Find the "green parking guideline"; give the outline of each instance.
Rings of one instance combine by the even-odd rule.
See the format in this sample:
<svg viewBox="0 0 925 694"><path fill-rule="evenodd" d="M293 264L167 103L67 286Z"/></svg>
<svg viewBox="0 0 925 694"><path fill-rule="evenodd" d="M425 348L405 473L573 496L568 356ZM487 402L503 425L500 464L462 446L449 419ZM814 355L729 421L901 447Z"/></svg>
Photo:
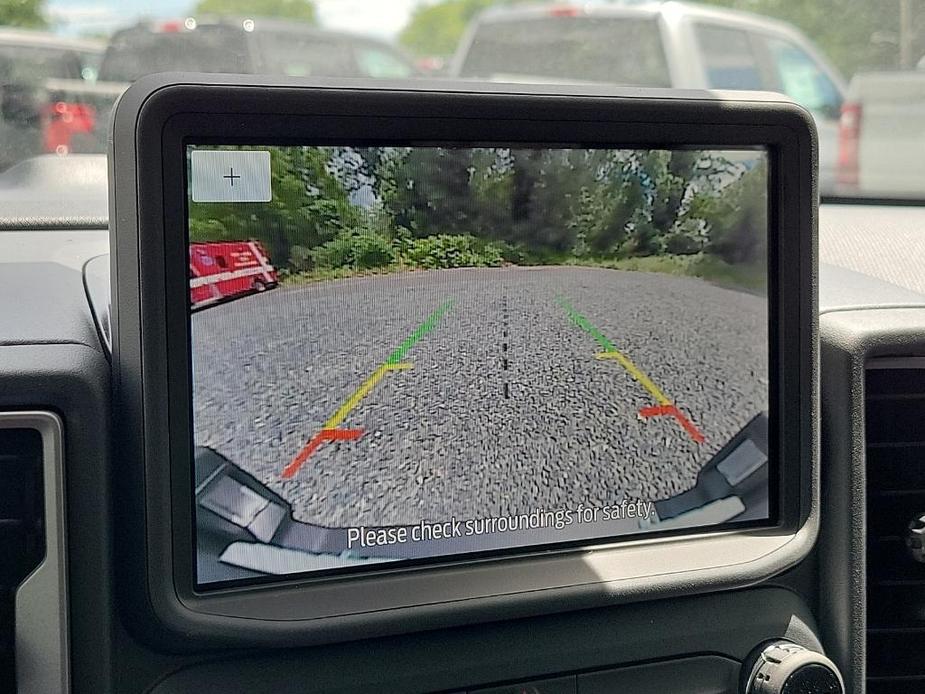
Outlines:
<svg viewBox="0 0 925 694"><path fill-rule="evenodd" d="M578 326L593 337L606 352L616 352L616 348L610 340L605 336L586 318L577 312L565 298L560 296L556 300L565 311L571 320Z"/></svg>
<svg viewBox="0 0 925 694"><path fill-rule="evenodd" d="M406 353L424 336L434 329L442 316L452 307L454 300L447 301L434 311L424 322L419 325L415 331L402 342L386 359L385 364L395 364L401 361Z"/></svg>

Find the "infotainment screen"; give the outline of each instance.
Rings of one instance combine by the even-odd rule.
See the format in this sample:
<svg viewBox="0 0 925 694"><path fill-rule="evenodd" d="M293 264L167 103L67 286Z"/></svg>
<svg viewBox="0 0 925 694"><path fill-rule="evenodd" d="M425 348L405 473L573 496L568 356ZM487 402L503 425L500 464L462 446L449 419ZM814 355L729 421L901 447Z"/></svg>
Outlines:
<svg viewBox="0 0 925 694"><path fill-rule="evenodd" d="M765 149L648 149L505 146L236 146L187 145L189 272L197 584L200 588L283 575L353 572L600 546L633 537L774 524L777 512L769 417L768 197L770 157Z"/></svg>

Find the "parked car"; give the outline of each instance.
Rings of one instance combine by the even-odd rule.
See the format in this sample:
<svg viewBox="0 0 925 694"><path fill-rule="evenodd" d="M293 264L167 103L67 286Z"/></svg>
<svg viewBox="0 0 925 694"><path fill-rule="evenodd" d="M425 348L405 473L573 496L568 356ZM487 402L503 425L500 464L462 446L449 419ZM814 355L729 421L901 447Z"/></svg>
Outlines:
<svg viewBox="0 0 925 694"><path fill-rule="evenodd" d="M922 156L921 128L925 114L925 69L858 73L851 81L842 110L837 177L837 190L839 194L889 197L919 196L925 184L925 160Z"/></svg>
<svg viewBox="0 0 925 694"><path fill-rule="evenodd" d="M96 40L69 38L43 32L0 27L0 57L3 61L5 71L3 75L4 81L11 78L21 83L53 78L83 79L90 82L95 81L105 44Z"/></svg>
<svg viewBox="0 0 925 694"><path fill-rule="evenodd" d="M297 22L269 19L220 17L152 22L146 21L114 33L104 53L95 84L73 79L56 79L46 82L48 104L75 103L87 105L93 114L93 126L68 141L67 152L104 152L110 111L117 97L135 80L147 74L172 71L268 74L302 77L315 76L338 77L401 78L418 74L412 61L386 42L360 35L322 30Z"/></svg>
<svg viewBox="0 0 925 694"><path fill-rule="evenodd" d="M822 192L831 192L834 186L840 110L845 89L843 79L806 37L789 24L748 13L675 2L650 2L630 5L616 4L546 5L486 10L473 22L461 42L449 70L453 76L511 82L592 83L699 89L769 90L783 92L813 112L820 137L820 175Z"/></svg>
<svg viewBox="0 0 925 694"><path fill-rule="evenodd" d="M273 19L219 17L154 23L144 22L114 34L102 60L99 81L129 83L146 74L169 71L230 72L298 76L400 78L411 76L416 71L410 59L388 44L373 38L347 33L322 30L296 22Z"/></svg>
<svg viewBox="0 0 925 694"><path fill-rule="evenodd" d="M261 243L257 241L229 241L223 242L191 243L189 247L190 263L190 300L192 308L197 308L251 293L261 292L278 286L277 272Z"/></svg>
<svg viewBox="0 0 925 694"><path fill-rule="evenodd" d="M67 147L72 133L92 130L95 126L95 111L85 104L59 99L47 92L48 80L66 80L84 88L95 80L104 45L97 41L67 38L41 32L5 28L0 31L0 140L4 145L0 168L39 154L60 151L62 146Z"/></svg>

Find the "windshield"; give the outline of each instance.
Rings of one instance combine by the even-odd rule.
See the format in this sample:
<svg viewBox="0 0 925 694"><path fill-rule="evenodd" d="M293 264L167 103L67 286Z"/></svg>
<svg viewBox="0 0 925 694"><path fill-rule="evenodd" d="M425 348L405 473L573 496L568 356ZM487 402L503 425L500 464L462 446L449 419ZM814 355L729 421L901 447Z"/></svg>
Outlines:
<svg viewBox="0 0 925 694"><path fill-rule="evenodd" d="M202 27L199 31L174 32L170 33L139 31L129 31L115 35L106 51L98 76L102 80L121 82L131 82L147 74L170 71L194 71L228 73L252 72L247 56L243 31L225 27Z"/></svg>
<svg viewBox="0 0 925 694"><path fill-rule="evenodd" d="M514 0L157 0L0 0L0 172L39 156L105 153L111 106L128 84L147 74L166 71L266 74L302 78L445 79L552 84L636 86L692 90L717 89L779 91L810 110L819 133L819 186L824 197L925 199L925 161L918 147L925 124L925 4L895 0L876 4L863 0L706 0L700 3L618 0L598 2L518 2ZM63 180L61 194L70 194Z"/></svg>
<svg viewBox="0 0 925 694"><path fill-rule="evenodd" d="M479 26L465 54L459 73L462 77L496 78L536 77L547 81L594 82L664 87L672 86L658 24L654 18L597 18L585 17L563 18L543 16L485 23Z"/></svg>
<svg viewBox="0 0 925 694"><path fill-rule="evenodd" d="M81 55L72 51L64 51L41 47L6 45L0 45L0 73L4 82L23 83L50 78L67 78L74 79L81 78L86 64Z"/></svg>

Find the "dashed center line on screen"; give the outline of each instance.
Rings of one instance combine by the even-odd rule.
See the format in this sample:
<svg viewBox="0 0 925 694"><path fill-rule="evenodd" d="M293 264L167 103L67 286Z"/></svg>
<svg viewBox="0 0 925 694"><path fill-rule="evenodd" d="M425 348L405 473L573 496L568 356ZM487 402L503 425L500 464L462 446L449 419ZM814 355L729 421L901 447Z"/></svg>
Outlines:
<svg viewBox="0 0 925 694"><path fill-rule="evenodd" d="M508 340L509 331L508 328L510 322L509 317L508 303L506 294L503 294L501 310L502 336L501 350L502 350L501 362L503 382L502 387L503 395L505 399L510 399L511 395L510 390L509 374L508 373L510 365L508 354L509 347Z"/></svg>

